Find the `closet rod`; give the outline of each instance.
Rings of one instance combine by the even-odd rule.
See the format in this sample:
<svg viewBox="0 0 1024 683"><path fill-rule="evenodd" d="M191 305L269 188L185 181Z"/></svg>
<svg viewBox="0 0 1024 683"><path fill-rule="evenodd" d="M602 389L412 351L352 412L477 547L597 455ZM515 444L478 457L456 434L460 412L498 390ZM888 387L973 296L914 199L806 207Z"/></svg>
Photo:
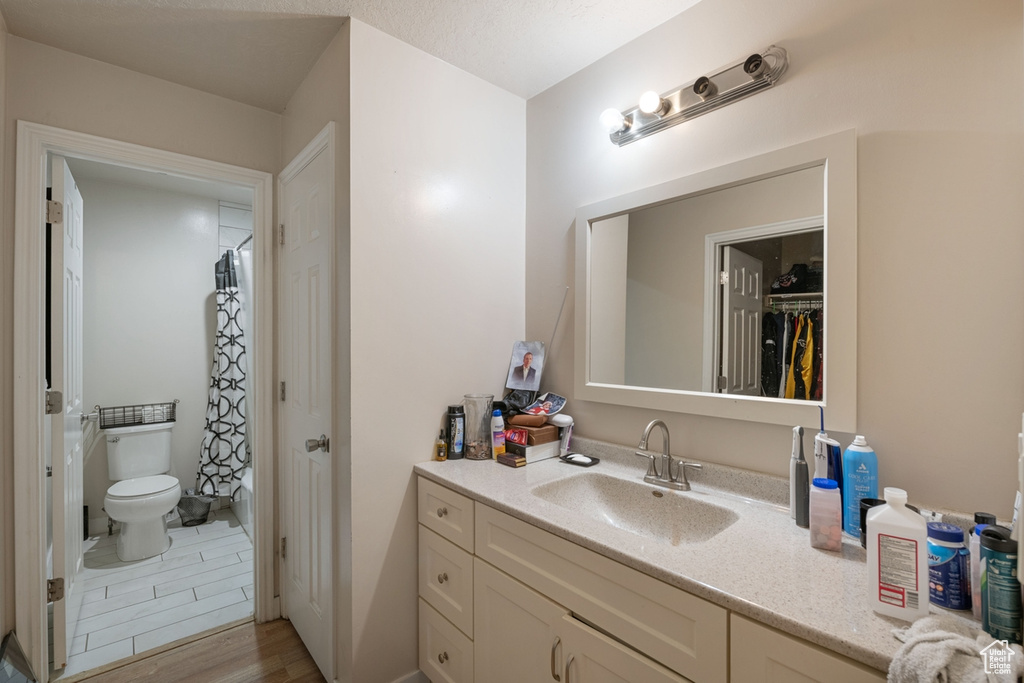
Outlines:
<svg viewBox="0 0 1024 683"><path fill-rule="evenodd" d="M253 239L254 233L249 233L251 234L244 239L237 245L235 249L240 249L246 244Z"/></svg>

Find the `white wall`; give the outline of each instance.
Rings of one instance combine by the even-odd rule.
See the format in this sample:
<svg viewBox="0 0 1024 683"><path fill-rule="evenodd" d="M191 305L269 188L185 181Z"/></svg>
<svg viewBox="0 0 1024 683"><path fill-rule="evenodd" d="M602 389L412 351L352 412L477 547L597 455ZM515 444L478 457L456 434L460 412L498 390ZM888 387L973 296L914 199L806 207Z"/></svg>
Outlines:
<svg viewBox="0 0 1024 683"><path fill-rule="evenodd" d="M172 473L184 488L194 486L205 422L216 322L214 264L219 255L218 201L211 199L88 179L78 181L84 203L85 256L84 265L84 405L115 406L180 400L172 436ZM105 442L102 434L85 460L85 501L94 520L106 517L101 508L109 485Z"/></svg>
<svg viewBox="0 0 1024 683"><path fill-rule="evenodd" d="M352 559L351 452L350 301L352 288L350 270L350 168L349 137L350 103L349 78L351 20L344 24L290 100L283 115L282 144L282 166L286 165L331 121L336 123L335 152L335 228L334 243L335 259L333 313L335 386L333 396L334 428L331 436L336 497L337 516L334 520L335 587L334 596L336 658L336 678L340 681L351 681L352 661Z"/></svg>
<svg viewBox="0 0 1024 683"><path fill-rule="evenodd" d="M501 393L514 341L524 338L525 101L359 22L351 21L351 146L352 511L354 680L367 683L392 681L417 669L416 488L411 466L428 459L446 406L469 392Z"/></svg>
<svg viewBox="0 0 1024 683"><path fill-rule="evenodd" d="M283 159L285 164L331 119L338 123L336 359L341 386L335 396L335 466L341 470L338 494L343 509L336 525L342 594L336 596L339 625L339 681L391 682L417 670L416 496L412 465L427 459L446 407L471 391L501 392L513 342L523 338L524 302L525 102L358 21L349 20L284 110ZM473 112L473 116L452 117L452 112Z"/></svg>
<svg viewBox="0 0 1024 683"><path fill-rule="evenodd" d="M9 286L13 277L13 249L6 247L10 245L9 232L2 231L0 241L5 246L0 252L0 272L3 278L0 282L0 318L0 355L5 361L0 361L0 404L13 405L13 368L10 360L13 356L13 325L5 324L13 318L13 287ZM3 552L3 558L0 562L0 632L6 633L14 627L13 581L14 568L13 547L13 524L9 521L0 525L0 548ZM13 410L0 408L0 481L9 482L13 480ZM7 98L6 75L8 32L3 16L0 14L0 121L6 121ZM6 135L0 135L0 173L0 196L4 196L4 205L9 206L11 194L7 194L6 172L7 144ZM8 486L0 485L0 515L5 520L12 520L14 512L13 495ZM6 212L0 212L1 223Z"/></svg>
<svg viewBox="0 0 1024 683"><path fill-rule="evenodd" d="M527 185L527 337L545 337L559 305L548 293L573 281L573 224L576 207L753 155L850 128L858 131L858 428L879 453L881 484L905 487L915 502L972 511L986 509L1007 517L1013 500L1016 442L1024 401L1024 308L1021 304L1024 202L1024 106L1021 2L986 2L985 9L952 0L838 3L792 0L758 8L743 0L707 0L529 101ZM643 89L670 90L775 42L789 50L791 66L779 86L621 149L610 144L595 120L606 107L627 109ZM649 419L660 416L671 426L678 455L785 475L791 434L789 428L573 401L568 407L581 434L618 443L633 443ZM571 395L573 359L571 316L559 332L544 388ZM960 96L957 85L970 83L971 96Z"/></svg>
<svg viewBox="0 0 1024 683"><path fill-rule="evenodd" d="M13 439L11 425L13 414L13 206L16 121L20 119L93 134L269 172L280 171L280 115L11 36L0 30L2 72L5 88L0 89L0 101L3 105L3 167L0 171L4 200L0 229L0 413L0 497L3 513L0 528L4 599L0 609L4 633L14 626L13 547Z"/></svg>

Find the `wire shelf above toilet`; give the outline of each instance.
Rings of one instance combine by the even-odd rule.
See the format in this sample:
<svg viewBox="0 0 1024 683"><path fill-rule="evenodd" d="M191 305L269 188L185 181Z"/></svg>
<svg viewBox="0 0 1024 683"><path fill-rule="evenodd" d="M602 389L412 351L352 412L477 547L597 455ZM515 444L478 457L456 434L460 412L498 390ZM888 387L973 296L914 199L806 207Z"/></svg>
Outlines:
<svg viewBox="0 0 1024 683"><path fill-rule="evenodd" d="M180 400L176 399L168 402L110 407L101 407L97 405L95 409L98 414L99 427L103 429L115 427L135 426L176 421L176 407Z"/></svg>

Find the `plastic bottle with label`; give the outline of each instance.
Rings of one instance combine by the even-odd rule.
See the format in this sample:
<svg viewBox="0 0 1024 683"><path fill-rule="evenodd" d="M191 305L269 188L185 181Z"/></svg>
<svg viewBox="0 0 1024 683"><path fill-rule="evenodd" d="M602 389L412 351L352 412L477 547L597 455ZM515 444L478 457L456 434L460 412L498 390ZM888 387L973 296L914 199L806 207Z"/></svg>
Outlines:
<svg viewBox="0 0 1024 683"><path fill-rule="evenodd" d="M852 443L843 454L843 506L843 529L848 534L855 537L860 535L860 500L867 498L874 499L878 497L878 466L877 457L862 435L857 435Z"/></svg>
<svg viewBox="0 0 1024 683"><path fill-rule="evenodd" d="M869 573L868 604L876 613L908 621L913 621L928 614L929 602L927 543L927 523L923 517L906 506L907 492L901 489L886 486L884 493L886 504L871 508L868 512L867 564Z"/></svg>
<svg viewBox="0 0 1024 683"><path fill-rule="evenodd" d="M494 409L492 413L491 425L492 437L492 451L493 457L496 461L498 455L506 453L505 444L505 437L504 432L505 428L502 415L500 409Z"/></svg>
<svg viewBox="0 0 1024 683"><path fill-rule="evenodd" d="M809 494L809 522L811 547L833 551L841 551L842 535L842 505L837 483L833 480L825 478L815 478Z"/></svg>
<svg viewBox="0 0 1024 683"><path fill-rule="evenodd" d="M981 561L980 538L981 531L990 524L996 524L996 517L990 513L976 512L974 516L975 526L970 536L969 548L970 554L972 602L973 617L980 621L982 616L981 609L980 559Z"/></svg>

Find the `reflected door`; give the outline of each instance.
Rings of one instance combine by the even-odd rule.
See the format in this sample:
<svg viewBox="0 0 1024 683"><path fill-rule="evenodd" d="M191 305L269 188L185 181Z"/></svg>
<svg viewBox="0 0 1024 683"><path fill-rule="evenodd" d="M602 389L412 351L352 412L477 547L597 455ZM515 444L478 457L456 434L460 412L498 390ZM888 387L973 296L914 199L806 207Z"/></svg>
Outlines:
<svg viewBox="0 0 1024 683"><path fill-rule="evenodd" d="M762 299L762 262L732 247L725 246L723 264L726 277L723 284L722 361L724 381L723 393L760 396L760 347Z"/></svg>

